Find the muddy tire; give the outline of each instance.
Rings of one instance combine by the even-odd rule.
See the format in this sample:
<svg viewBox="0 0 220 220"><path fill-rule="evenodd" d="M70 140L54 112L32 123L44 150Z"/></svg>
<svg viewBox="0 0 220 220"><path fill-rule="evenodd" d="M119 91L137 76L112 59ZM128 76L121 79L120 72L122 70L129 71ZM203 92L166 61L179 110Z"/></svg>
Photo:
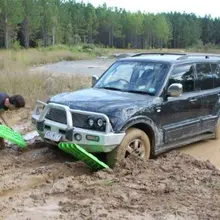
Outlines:
<svg viewBox="0 0 220 220"><path fill-rule="evenodd" d="M106 155L107 163L111 168L113 168L118 165L118 163L128 156L130 154L134 154L146 160L150 159L150 154L151 150L150 141L146 133L139 129L133 128L131 128L126 131L126 134L120 145Z"/></svg>
<svg viewBox="0 0 220 220"><path fill-rule="evenodd" d="M220 138L220 118L219 118L216 125L215 130L215 140L219 140Z"/></svg>

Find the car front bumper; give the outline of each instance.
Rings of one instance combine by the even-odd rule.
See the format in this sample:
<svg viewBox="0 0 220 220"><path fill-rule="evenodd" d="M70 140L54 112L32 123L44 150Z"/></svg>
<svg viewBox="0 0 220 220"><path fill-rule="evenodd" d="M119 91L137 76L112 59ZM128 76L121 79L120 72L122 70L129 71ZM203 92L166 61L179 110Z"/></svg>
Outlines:
<svg viewBox="0 0 220 220"><path fill-rule="evenodd" d="M45 142L50 143L57 146L59 142L64 142L75 143L79 145L89 152L94 153L109 152L111 151L120 144L125 135L125 132L119 133L115 133L112 128L109 119L105 114L99 113L70 109L68 106L52 103L47 104L38 100L32 115L32 121L35 125L38 132L41 137ZM72 115L73 112L90 116L99 116L104 118L106 122L106 129L102 132L91 130L79 128L73 126ZM45 118L46 115L50 108L55 108L63 110L66 112L67 124L59 123ZM55 141L53 138L48 138L45 134L49 131L59 135L60 139ZM80 140L75 137L78 135L82 138ZM41 106L42 110L40 112L39 109Z"/></svg>

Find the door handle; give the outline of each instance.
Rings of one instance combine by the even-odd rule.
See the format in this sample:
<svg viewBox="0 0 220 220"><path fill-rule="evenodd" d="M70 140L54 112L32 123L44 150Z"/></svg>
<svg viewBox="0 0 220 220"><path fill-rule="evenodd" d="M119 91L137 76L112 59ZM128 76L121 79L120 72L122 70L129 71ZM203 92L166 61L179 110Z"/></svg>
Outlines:
<svg viewBox="0 0 220 220"><path fill-rule="evenodd" d="M192 103L196 102L198 100L195 98L191 98L189 101Z"/></svg>

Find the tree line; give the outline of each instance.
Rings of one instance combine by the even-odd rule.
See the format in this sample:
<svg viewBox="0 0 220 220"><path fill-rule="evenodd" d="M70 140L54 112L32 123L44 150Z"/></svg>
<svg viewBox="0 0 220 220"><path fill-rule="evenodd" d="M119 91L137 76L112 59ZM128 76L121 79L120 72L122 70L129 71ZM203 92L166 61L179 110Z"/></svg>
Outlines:
<svg viewBox="0 0 220 220"><path fill-rule="evenodd" d="M77 2L72 0L0 0L0 48L10 48L14 43L26 48L41 46L48 46L58 44L75 45L80 43L95 44L99 44L107 47L128 48L185 48L193 46L199 42L204 45L211 44L217 45L220 44L220 18L212 18L211 16L199 17L194 14L178 13L179 12L161 13L155 14L138 12L132 13L123 9L115 7L109 7L105 4L96 8L90 3Z"/></svg>

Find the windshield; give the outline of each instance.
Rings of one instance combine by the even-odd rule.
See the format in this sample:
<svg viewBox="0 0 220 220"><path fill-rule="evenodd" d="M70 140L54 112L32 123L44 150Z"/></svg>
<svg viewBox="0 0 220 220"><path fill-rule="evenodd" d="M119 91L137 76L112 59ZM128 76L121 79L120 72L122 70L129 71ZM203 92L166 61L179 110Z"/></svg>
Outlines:
<svg viewBox="0 0 220 220"><path fill-rule="evenodd" d="M169 69L169 64L161 63L157 62L135 61L118 61L112 65L96 84L94 88L100 88L104 89L117 90L128 92L144 93L153 95L157 93L161 87L164 79Z"/></svg>

